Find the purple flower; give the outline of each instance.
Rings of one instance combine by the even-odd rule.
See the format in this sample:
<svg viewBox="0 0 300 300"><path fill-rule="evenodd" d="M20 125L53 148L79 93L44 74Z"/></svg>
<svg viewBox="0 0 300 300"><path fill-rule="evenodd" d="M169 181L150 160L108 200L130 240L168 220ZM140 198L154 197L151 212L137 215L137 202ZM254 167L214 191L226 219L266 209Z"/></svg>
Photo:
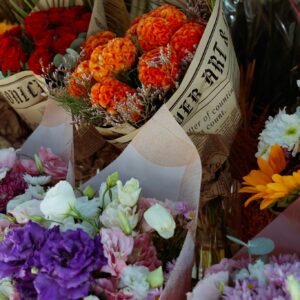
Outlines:
<svg viewBox="0 0 300 300"><path fill-rule="evenodd" d="M103 249L100 235L93 239L80 228L75 231L71 230L64 232L60 232L59 227L55 226L50 232L47 240L39 253L38 259L40 264L38 268L39 271L35 280L34 285L37 291L39 300L58 299L79 299L88 295L90 290L92 277L91 272L101 269L107 262L103 254Z"/></svg>
<svg viewBox="0 0 300 300"><path fill-rule="evenodd" d="M18 195L23 194L28 185L25 181L22 173L9 172L6 176L1 182L0 180L0 212L4 210L9 200Z"/></svg>
<svg viewBox="0 0 300 300"><path fill-rule="evenodd" d="M15 279L24 279L31 274L32 259L36 251L40 249L44 242L46 237L47 230L32 222L29 222L23 227L16 228L9 231L2 242L0 244L0 278L5 278L3 277L9 276Z"/></svg>

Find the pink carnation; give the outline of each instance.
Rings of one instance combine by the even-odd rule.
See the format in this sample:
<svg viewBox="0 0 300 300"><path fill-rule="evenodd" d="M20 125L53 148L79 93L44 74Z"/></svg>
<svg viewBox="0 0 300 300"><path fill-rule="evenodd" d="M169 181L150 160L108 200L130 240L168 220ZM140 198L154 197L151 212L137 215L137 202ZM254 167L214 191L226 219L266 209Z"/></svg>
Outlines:
<svg viewBox="0 0 300 300"><path fill-rule="evenodd" d="M157 258L157 254L156 249L152 241L151 234L145 233L143 234L139 234L135 237L134 238L134 246L133 251L128 260L129 263L135 265L148 267L150 271L156 270L155 269L161 265L161 261Z"/></svg>
<svg viewBox="0 0 300 300"><path fill-rule="evenodd" d="M119 277L122 271L126 266L126 262L127 258L132 252L134 244L134 240L131 236L127 236L118 228L111 228L107 229L102 227L101 232L101 241L103 245L104 254L108 261L107 265L103 267L102 271L110 273L114 276Z"/></svg>
<svg viewBox="0 0 300 300"><path fill-rule="evenodd" d="M40 174L39 173L37 169L36 165L34 161L29 159L22 159L17 161L14 167L14 172L26 173L32 176L36 176Z"/></svg>
<svg viewBox="0 0 300 300"><path fill-rule="evenodd" d="M55 183L66 178L68 169L67 165L63 160L62 158L54 154L50 148L47 148L41 147L38 153L39 156L42 162L44 170L46 174L51 176L52 178L52 182Z"/></svg>

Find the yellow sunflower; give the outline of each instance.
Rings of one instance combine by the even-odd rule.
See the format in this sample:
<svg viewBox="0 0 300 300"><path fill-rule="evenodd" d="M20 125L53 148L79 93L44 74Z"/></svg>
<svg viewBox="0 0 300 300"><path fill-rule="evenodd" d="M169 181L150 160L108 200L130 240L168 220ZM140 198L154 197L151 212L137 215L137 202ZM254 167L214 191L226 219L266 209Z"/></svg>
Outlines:
<svg viewBox="0 0 300 300"><path fill-rule="evenodd" d="M258 157L257 161L259 170L252 170L247 176L243 177L244 182L242 184L245 186L238 192L245 193L249 193L254 194L245 202L245 206L249 205L252 201L262 199L265 197L266 193L267 184L272 183L272 176L279 173L285 169L287 165L287 161L285 157L284 152L279 145L276 144L272 146L268 160L264 160L262 157Z"/></svg>

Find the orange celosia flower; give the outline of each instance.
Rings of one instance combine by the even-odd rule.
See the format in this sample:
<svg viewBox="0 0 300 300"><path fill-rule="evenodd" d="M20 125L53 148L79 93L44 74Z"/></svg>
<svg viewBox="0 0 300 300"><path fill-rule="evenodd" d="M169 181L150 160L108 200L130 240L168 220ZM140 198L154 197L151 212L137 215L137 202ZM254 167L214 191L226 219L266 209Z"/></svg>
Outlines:
<svg viewBox="0 0 300 300"><path fill-rule="evenodd" d="M139 62L138 67L138 73L139 79L144 85L153 87L154 88L162 89L166 90L174 86L179 76L180 69L179 68L179 59L175 51L170 47L159 47L142 55Z"/></svg>
<svg viewBox="0 0 300 300"><path fill-rule="evenodd" d="M88 90L87 89L90 82L91 76L91 74L89 68L89 63L86 59L86 61L81 62L74 71L71 76L69 82L68 88L68 92L72 95L76 97L83 97L87 95L88 94Z"/></svg>
<svg viewBox="0 0 300 300"><path fill-rule="evenodd" d="M188 55L189 53L194 54L201 39L205 29L205 27L195 22L185 23L180 29L179 28L171 38L170 44L175 50L180 59L182 59Z"/></svg>
<svg viewBox="0 0 300 300"><path fill-rule="evenodd" d="M163 18L167 20L171 29L173 33L176 31L187 22L187 18L185 14L174 6L166 4L150 12L149 11L149 16L155 17L159 17Z"/></svg>
<svg viewBox="0 0 300 300"><path fill-rule="evenodd" d="M135 90L113 78L105 78L102 82L94 85L91 90L91 102L95 105L99 105L106 109L106 111L112 114L117 114L116 107L122 102L127 102L129 94L132 98L138 99L138 96ZM140 115L136 111L132 110L133 111L129 113L134 121L138 121L140 119ZM137 104L137 108L141 109L140 104ZM125 104L125 109L128 110L128 108Z"/></svg>
<svg viewBox="0 0 300 300"><path fill-rule="evenodd" d="M173 31L168 21L162 18L158 17L145 17L140 20L137 26L137 36L138 42L141 48L144 52L152 50L160 46L166 46L169 42L173 33Z"/></svg>
<svg viewBox="0 0 300 300"><path fill-rule="evenodd" d="M100 32L95 35L89 37L84 43L82 47L82 48L84 51L85 52L84 59L88 60L89 59L94 49L98 46L107 44L108 42L109 41L116 37L116 34L112 32L108 31L102 31L104 32Z"/></svg>
<svg viewBox="0 0 300 300"><path fill-rule="evenodd" d="M240 192L245 193L250 193L255 194L245 202L245 207L250 203L255 200L264 199L267 184L272 182L272 176L279 173L284 170L287 165L287 161L286 161L284 153L281 147L277 144L272 146L269 157L267 161L260 157L257 159L259 170L252 170L247 176L243 177L244 181L243 183L244 187L240 189Z"/></svg>
<svg viewBox="0 0 300 300"><path fill-rule="evenodd" d="M136 59L137 53L137 49L131 40L127 38L116 38L108 42L106 46L98 46L92 53L90 61L89 66L94 78L98 81L100 81L104 78L110 76L114 76L120 73L130 69L134 64Z"/></svg>

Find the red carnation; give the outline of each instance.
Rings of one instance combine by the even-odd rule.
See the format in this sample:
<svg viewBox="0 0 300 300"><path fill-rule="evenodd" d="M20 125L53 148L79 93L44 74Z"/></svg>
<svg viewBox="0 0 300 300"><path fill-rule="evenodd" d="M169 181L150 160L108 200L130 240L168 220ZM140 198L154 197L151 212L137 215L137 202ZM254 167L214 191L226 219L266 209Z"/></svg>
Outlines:
<svg viewBox="0 0 300 300"><path fill-rule="evenodd" d="M36 47L41 48L39 47L50 49L52 50L53 49L54 41L54 37L55 31L53 30L49 30L51 31L47 31L41 38L37 38L35 43Z"/></svg>
<svg viewBox="0 0 300 300"><path fill-rule="evenodd" d="M42 68L47 68L52 61L53 54L48 50L43 48L36 48L32 54L31 55L28 61L28 65L30 69L31 70L36 74L42 74Z"/></svg>
<svg viewBox="0 0 300 300"><path fill-rule="evenodd" d="M71 8L65 10L63 19L65 24L69 24L78 20L82 18L81 17L86 11L84 7L82 6L75 6Z"/></svg>
<svg viewBox="0 0 300 300"><path fill-rule="evenodd" d="M13 36L11 37L21 38L22 31L21 26L16 26L14 27L9 30L5 32L4 32L2 36L6 37Z"/></svg>
<svg viewBox="0 0 300 300"><path fill-rule="evenodd" d="M17 40L12 37L8 37L1 40L0 60L2 72L6 73L9 71L14 72L18 72L22 69L21 63L25 63L26 61L27 56L25 52L21 46L17 41Z"/></svg>
<svg viewBox="0 0 300 300"><path fill-rule="evenodd" d="M47 32L49 23L47 13L42 11L38 11L40 12L34 12L27 16L24 20L25 30L28 35L35 40L35 38L40 36L44 34Z"/></svg>
<svg viewBox="0 0 300 300"><path fill-rule="evenodd" d="M73 26L74 33L79 34L85 32L87 32L89 25L90 21L91 13L86 13L82 18L74 23L74 28Z"/></svg>
<svg viewBox="0 0 300 300"><path fill-rule="evenodd" d="M66 49L67 49L76 38L76 35L75 35L71 33L67 33L57 38L54 42L54 49L55 53L65 54Z"/></svg>

